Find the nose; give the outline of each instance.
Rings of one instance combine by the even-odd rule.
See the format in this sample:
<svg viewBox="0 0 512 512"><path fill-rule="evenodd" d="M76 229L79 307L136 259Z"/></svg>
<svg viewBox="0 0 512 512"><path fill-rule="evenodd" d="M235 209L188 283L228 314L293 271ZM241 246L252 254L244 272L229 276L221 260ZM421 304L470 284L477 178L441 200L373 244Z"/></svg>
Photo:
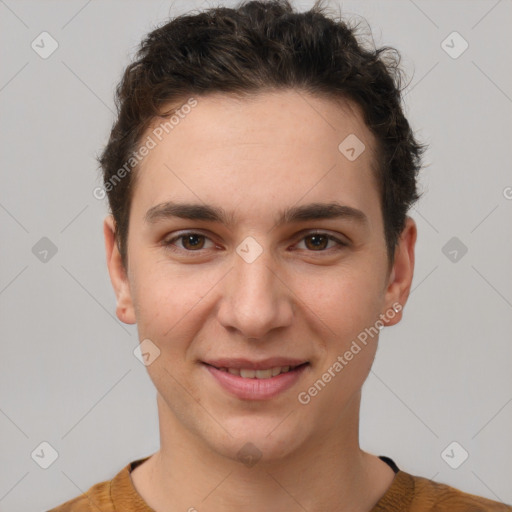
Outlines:
<svg viewBox="0 0 512 512"><path fill-rule="evenodd" d="M294 295L286 281L272 257L269 251L264 251L255 261L249 262L234 254L234 267L225 279L221 303L217 313L219 322L228 330L235 330L245 339L255 340L262 339L272 330L289 326L292 322L294 310Z"/></svg>

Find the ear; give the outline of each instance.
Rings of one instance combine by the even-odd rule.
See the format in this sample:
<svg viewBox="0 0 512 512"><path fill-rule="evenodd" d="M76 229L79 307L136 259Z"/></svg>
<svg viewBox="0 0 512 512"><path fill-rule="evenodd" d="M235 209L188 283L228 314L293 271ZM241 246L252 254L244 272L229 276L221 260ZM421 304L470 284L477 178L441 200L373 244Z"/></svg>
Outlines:
<svg viewBox="0 0 512 512"><path fill-rule="evenodd" d="M111 214L105 218L103 227L105 243L107 264L112 285L117 298L116 315L123 322L127 324L135 324L136 320L127 273L122 262L121 256L115 238L115 222Z"/></svg>
<svg viewBox="0 0 512 512"><path fill-rule="evenodd" d="M386 311L394 311L394 316L387 314L383 320L384 324L388 326L397 324L402 319L402 311L409 296L411 286L413 277L415 256L415 246L417 235L417 230L415 221L411 218L407 217L405 226L402 232L396 249L393 263L386 289L385 298Z"/></svg>

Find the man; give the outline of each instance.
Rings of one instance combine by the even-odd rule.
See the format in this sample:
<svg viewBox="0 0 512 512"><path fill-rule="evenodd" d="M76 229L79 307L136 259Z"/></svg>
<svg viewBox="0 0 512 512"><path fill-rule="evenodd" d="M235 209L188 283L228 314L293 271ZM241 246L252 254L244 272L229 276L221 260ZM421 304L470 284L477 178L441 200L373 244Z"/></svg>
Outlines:
<svg viewBox="0 0 512 512"><path fill-rule="evenodd" d="M146 36L135 62L128 67L117 90L119 113L101 160L111 211L104 224L108 266L117 301L117 317L125 323L137 323L142 355L157 393L161 443L159 452L129 464L110 481L102 482L53 511L291 511L512 511L512 507L401 471L391 459L361 451L358 438L361 389L373 363L380 329L399 323L412 284L416 225L406 212L417 198L416 179L424 146L417 142L401 109L397 62L387 50L364 50L345 23L328 18L317 4L307 13L296 13L287 1L245 3L236 9L219 8L176 18Z"/></svg>

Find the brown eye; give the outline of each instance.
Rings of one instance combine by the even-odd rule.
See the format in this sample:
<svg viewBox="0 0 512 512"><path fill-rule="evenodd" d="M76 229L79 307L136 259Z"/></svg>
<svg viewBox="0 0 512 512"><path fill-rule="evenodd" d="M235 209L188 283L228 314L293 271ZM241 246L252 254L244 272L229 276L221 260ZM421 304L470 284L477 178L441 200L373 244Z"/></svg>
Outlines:
<svg viewBox="0 0 512 512"><path fill-rule="evenodd" d="M348 245L347 243L327 233L315 232L316 233L311 233L302 238L300 243L304 242L305 248L310 252L326 252L330 249L342 249ZM328 247L329 242L334 242L334 246Z"/></svg>
<svg viewBox="0 0 512 512"><path fill-rule="evenodd" d="M199 234L190 234L188 235L184 235L180 237L183 241L183 245L185 249L199 249L203 248L204 244L204 236Z"/></svg>
<svg viewBox="0 0 512 512"><path fill-rule="evenodd" d="M190 232L186 232L181 234L163 242L166 247L173 250L180 250L188 252L198 252L202 249L205 249L205 242L210 239L201 233ZM181 246L175 243L181 240Z"/></svg>
<svg viewBox="0 0 512 512"><path fill-rule="evenodd" d="M329 240L327 236L325 235L321 235L315 234L313 235L309 235L304 238L306 240L310 240L311 242L309 245L306 241L306 246L310 249L317 250L315 249L320 249L322 250L326 248Z"/></svg>

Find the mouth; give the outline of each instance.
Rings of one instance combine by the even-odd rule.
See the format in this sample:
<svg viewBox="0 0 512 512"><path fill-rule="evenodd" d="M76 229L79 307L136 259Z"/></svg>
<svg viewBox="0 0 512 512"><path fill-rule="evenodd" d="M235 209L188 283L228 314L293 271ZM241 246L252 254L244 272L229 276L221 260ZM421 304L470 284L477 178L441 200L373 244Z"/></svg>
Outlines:
<svg viewBox="0 0 512 512"><path fill-rule="evenodd" d="M208 366L211 366L219 371L224 372L246 379L270 379L285 373L291 372L301 367L310 364L307 362L301 364L290 366L292 365L279 366L263 369L242 368L232 367L218 367L204 363Z"/></svg>
<svg viewBox="0 0 512 512"><path fill-rule="evenodd" d="M310 366L310 363L296 360L283 362L293 362L293 364L277 364L273 361L267 362L253 363L246 361L237 361L231 360L213 364L204 362L203 366L219 385L222 390L230 395L242 400L265 400L270 399L289 389L299 381Z"/></svg>

